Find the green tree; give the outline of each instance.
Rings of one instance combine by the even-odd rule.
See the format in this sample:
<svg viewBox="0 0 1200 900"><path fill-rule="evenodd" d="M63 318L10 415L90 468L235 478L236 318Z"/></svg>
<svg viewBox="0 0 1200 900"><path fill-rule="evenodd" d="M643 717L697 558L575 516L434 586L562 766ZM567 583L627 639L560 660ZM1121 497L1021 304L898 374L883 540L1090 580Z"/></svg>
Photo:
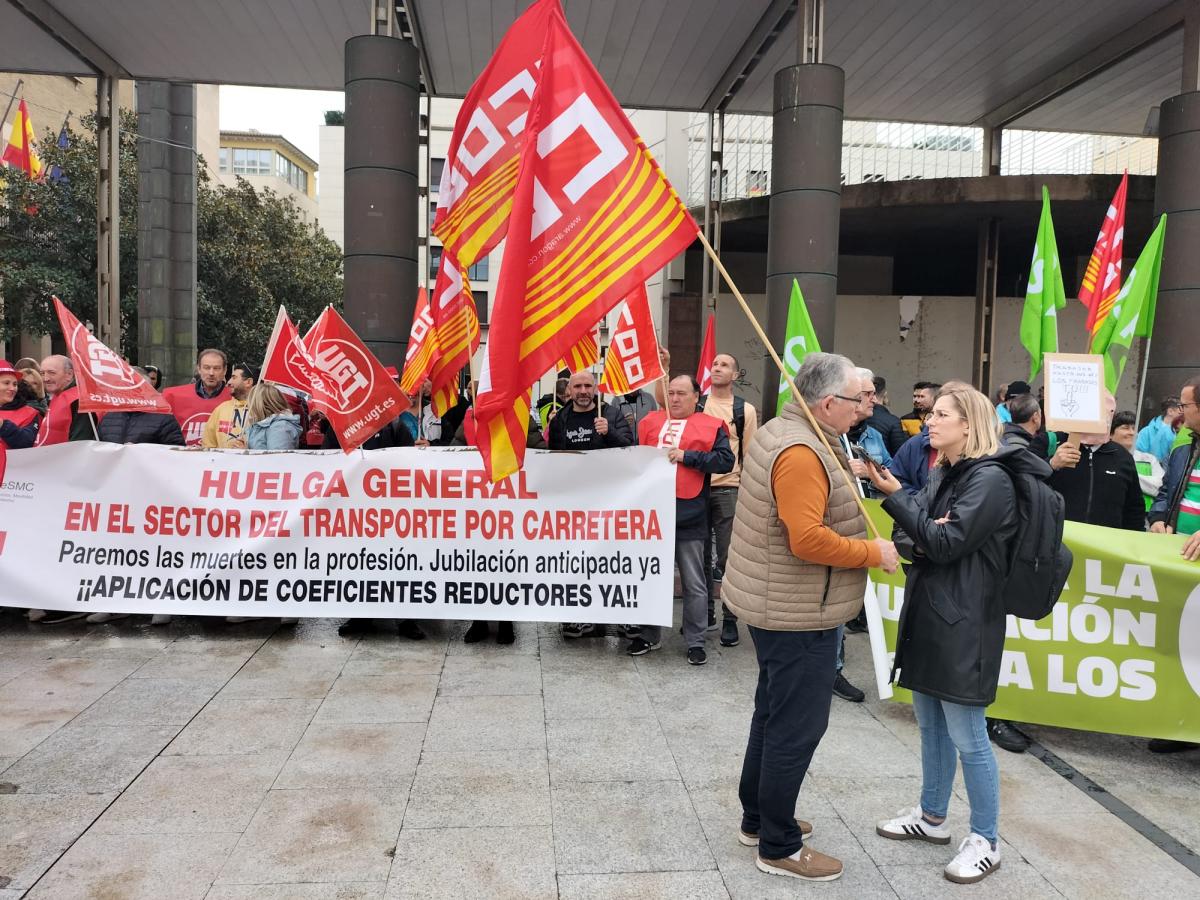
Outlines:
<svg viewBox="0 0 1200 900"><path fill-rule="evenodd" d="M212 183L201 158L197 189L197 271L198 341L201 347L218 346L239 362L261 362L280 303L303 329L327 304L342 305L341 249L313 223L304 223L294 203L268 190L257 190L240 178L232 189ZM37 145L47 171L57 163L66 178L32 183L20 172L5 169L0 212L0 340L24 333L57 335L58 327L49 297L58 295L82 321L96 321L96 235L97 154L94 116L84 116L78 130L68 130L67 148L57 147L58 134L47 131ZM136 116L123 110L120 159L122 352L136 362L138 349L137 254L138 182Z"/></svg>

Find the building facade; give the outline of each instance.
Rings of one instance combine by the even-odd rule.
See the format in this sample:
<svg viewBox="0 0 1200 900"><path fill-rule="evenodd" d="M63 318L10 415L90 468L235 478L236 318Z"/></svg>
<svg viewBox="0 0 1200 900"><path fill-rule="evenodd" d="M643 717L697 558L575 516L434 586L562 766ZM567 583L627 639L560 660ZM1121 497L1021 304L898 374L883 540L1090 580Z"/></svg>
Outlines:
<svg viewBox="0 0 1200 900"><path fill-rule="evenodd" d="M240 176L257 189L268 189L294 202L305 222L313 222L318 218L317 183L318 163L281 135L265 134L252 130L247 132L233 131L221 131L216 165L219 181L232 187Z"/></svg>

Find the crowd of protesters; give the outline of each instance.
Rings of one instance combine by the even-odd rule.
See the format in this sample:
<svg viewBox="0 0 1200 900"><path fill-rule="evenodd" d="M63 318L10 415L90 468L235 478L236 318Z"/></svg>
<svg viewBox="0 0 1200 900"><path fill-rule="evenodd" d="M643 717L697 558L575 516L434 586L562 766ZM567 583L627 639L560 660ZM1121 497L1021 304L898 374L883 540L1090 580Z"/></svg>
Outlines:
<svg viewBox="0 0 1200 900"><path fill-rule="evenodd" d="M913 384L912 410L898 417L888 408L887 380L837 354L809 354L794 381L810 415L794 400L763 425L753 404L733 391L741 369L735 356L721 352L713 361L707 395L690 375L668 376L655 389L602 399L591 372L568 373L530 411L529 447L580 452L640 445L662 449L676 468L675 556L682 599L682 629L687 663L706 663L706 633L720 628L720 646L736 648L744 625L754 645L760 673L740 788L743 818L739 841L758 847L758 867L766 872L818 881L840 877L842 863L807 846L812 825L794 817L797 794L827 724L832 696L860 702L864 695L843 676L844 631L862 631L867 567L895 571L902 556L917 573L901 614L893 678L912 691L921 738L923 777L919 804L877 824L884 838L950 843L946 819L957 763L961 760L971 814L971 829L944 873L952 882L977 882L999 867L999 778L991 743L1021 753L1029 742L1013 723L984 717L995 698L1005 631L1001 587L1019 519L1008 470L1033 473L1062 495L1068 520L1120 529L1187 535L1183 558L1200 559L1200 377L1191 378L1140 432L1133 412L1115 412L1115 399L1107 395L1108 432L1070 436L1045 429L1042 402L1024 381L1011 382L990 399L963 382ZM162 391L174 413L115 412L97 416L80 411L71 360L62 355L0 363L0 445L16 450L84 440L237 450L338 449L337 433L298 393L261 380L257 369L210 348L199 353L194 380ZM431 411L427 381L412 406L367 441L363 449L474 444L473 389L442 419ZM859 499L878 496L897 525L891 539L869 538ZM662 648L662 627L632 624L618 628L632 657ZM566 640L607 634L602 624L565 623ZM51 624L85 616L30 609L29 621ZM379 626L370 619L351 619L338 631L357 635ZM396 620L400 634L415 641L426 637L417 621ZM477 621L464 634L469 644L489 637L490 623ZM1170 753L1195 747L1179 741L1153 740L1149 749ZM952 622L935 610L941 597L951 597L959 614ZM514 643L514 623L500 622L496 642ZM162 373L149 366L140 370L157 389ZM100 612L86 616L94 624L125 615Z"/></svg>

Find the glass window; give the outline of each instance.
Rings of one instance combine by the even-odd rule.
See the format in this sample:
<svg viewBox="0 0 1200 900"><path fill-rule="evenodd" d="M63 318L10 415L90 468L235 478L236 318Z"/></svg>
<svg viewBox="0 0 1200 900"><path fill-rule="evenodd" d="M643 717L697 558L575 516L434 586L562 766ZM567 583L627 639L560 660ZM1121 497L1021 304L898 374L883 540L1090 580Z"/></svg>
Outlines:
<svg viewBox="0 0 1200 900"><path fill-rule="evenodd" d="M430 181L430 191L437 194L440 183L445 163L445 159L441 158L431 158Z"/></svg>
<svg viewBox="0 0 1200 900"><path fill-rule="evenodd" d="M229 171L229 148L225 147L221 147L219 150L219 171L224 172Z"/></svg>
<svg viewBox="0 0 1200 900"><path fill-rule="evenodd" d="M429 276L431 280L436 280L441 261L442 253L442 246L430 245L429 250Z"/></svg>
<svg viewBox="0 0 1200 900"><path fill-rule="evenodd" d="M468 279L473 283L480 281L486 281L489 276L489 257L485 257L468 268Z"/></svg>
<svg viewBox="0 0 1200 900"><path fill-rule="evenodd" d="M473 291L472 294L475 302L478 319L482 326L488 324L488 303L489 295L487 291Z"/></svg>

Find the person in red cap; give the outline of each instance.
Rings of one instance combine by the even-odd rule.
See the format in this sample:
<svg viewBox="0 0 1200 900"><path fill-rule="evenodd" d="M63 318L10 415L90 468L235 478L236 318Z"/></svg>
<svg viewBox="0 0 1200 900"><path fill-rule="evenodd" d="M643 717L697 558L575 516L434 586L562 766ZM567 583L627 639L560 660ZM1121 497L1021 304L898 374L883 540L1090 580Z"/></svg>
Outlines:
<svg viewBox="0 0 1200 900"><path fill-rule="evenodd" d="M0 447L7 449L23 449L34 446L42 414L30 403L34 398L33 392L23 381L24 375L6 360L0 360Z"/></svg>

